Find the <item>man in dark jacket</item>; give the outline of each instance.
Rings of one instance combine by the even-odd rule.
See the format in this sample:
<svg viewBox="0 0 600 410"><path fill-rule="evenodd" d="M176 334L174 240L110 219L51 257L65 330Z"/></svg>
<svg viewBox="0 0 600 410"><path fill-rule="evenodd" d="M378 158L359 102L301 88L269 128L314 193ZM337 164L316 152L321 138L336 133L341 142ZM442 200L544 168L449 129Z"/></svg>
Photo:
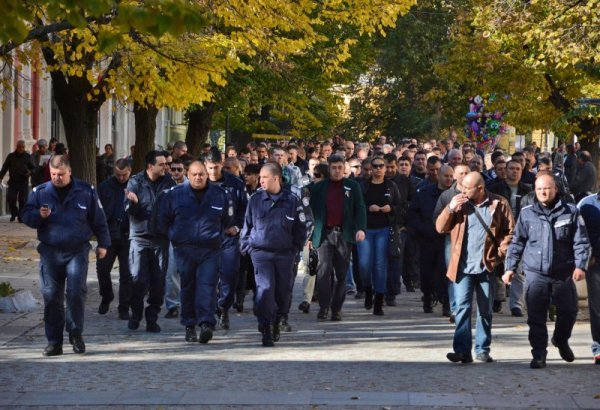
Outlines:
<svg viewBox="0 0 600 410"><path fill-rule="evenodd" d="M167 164L164 152L160 151L151 151L145 155L146 169L132 177L128 182L126 196L126 211L129 217L130 227L130 249L129 264L132 280L131 308L132 312L128 325L129 329L134 330L139 329L139 324L145 312L146 324L146 331L151 332L160 332L160 327L157 323L158 316L163 302L165 277L168 260L168 241L166 237L154 233L150 223L158 196L176 184L170 175L165 173ZM148 307L144 310L144 297L148 291Z"/></svg>
<svg viewBox="0 0 600 410"><path fill-rule="evenodd" d="M70 164L66 157L58 155L49 160L51 181L34 188L23 211L22 217L25 224L37 230L39 245L41 275L41 289L44 300L44 313L45 333L49 344L43 352L44 357L62 355L63 333L65 326L75 353L82 354L86 349L82 336L84 321L85 302L87 291L86 283L89 260L90 240L94 234L99 244L96 251L98 259L104 258L111 242L106 219L96 192L93 187L82 181L72 179ZM65 282L66 284L66 314L65 311Z"/></svg>
<svg viewBox="0 0 600 410"><path fill-rule="evenodd" d="M12 222L18 219L21 223L20 213L23 209L27 198L29 181L29 177L34 167L30 154L25 151L25 141L18 140L15 151L8 155L0 171L0 182L8 172L10 176L8 181L7 200L11 215L10 221Z"/></svg>
<svg viewBox="0 0 600 410"><path fill-rule="evenodd" d="M591 193L596 193L597 176L597 172L595 167L591 160L591 156L589 152L585 151L581 151L578 155L577 164L577 172L570 184L571 191L575 198L576 202Z"/></svg>
<svg viewBox="0 0 600 410"><path fill-rule="evenodd" d="M309 187L310 193L310 206L313 214L314 224L311 246L317 249L319 262L317 273L317 288L320 307L317 318L322 320L327 319L331 308L331 319L335 321L341 320L341 310L345 297L346 276L349 265L350 254L353 244L364 239L366 227L366 211L360 187L357 182L343 177L345 161L343 157L338 155L333 155L328 159L329 167L329 178Z"/></svg>
<svg viewBox="0 0 600 410"><path fill-rule="evenodd" d="M101 299L98 314L107 314L109 306L114 297L111 276L111 271L117 257L119 262L119 294L118 317L122 320L128 320L131 294L131 276L129 268L129 219L125 211L125 192L131 172L129 162L125 159L121 159L116 162L112 177L103 182L98 188L98 196L103 206L109 228L111 239L111 245L107 250L107 254L105 258L97 260L96 267Z"/></svg>
<svg viewBox="0 0 600 410"><path fill-rule="evenodd" d="M530 368L542 368L546 366L548 336L546 321L550 300L556 305L557 315L552 344L557 347L563 360L571 363L575 358L568 343L577 315L577 295L574 282L585 278L590 255L590 244L584 221L574 205L563 203L557 196L558 191L553 175L542 175L535 180L535 189L537 202L533 205L522 209L506 259L506 271L502 278L505 283L510 283L520 260L523 258L523 269L526 277L525 288L526 302L528 310L529 340L532 347L533 358L530 364Z"/></svg>

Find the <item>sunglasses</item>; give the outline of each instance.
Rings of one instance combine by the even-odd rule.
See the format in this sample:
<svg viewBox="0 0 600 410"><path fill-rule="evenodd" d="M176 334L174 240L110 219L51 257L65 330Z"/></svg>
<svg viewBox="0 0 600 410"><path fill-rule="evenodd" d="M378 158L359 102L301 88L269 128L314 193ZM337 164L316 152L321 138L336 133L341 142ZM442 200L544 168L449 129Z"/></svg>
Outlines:
<svg viewBox="0 0 600 410"><path fill-rule="evenodd" d="M171 167L171 171L174 172L183 172L184 170L184 168L182 167Z"/></svg>
<svg viewBox="0 0 600 410"><path fill-rule="evenodd" d="M372 164L372 168L377 169L381 169L385 167L385 164L381 163L377 164Z"/></svg>

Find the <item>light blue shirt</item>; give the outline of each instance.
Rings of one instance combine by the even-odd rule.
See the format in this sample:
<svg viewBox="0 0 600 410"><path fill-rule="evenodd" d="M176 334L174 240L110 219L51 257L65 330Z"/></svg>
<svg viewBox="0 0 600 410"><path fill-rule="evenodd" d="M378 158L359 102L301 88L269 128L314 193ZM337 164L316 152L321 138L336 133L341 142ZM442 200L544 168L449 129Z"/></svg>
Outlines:
<svg viewBox="0 0 600 410"><path fill-rule="evenodd" d="M466 227L462 244L462 249L460 258L458 271L467 274L482 274L486 269L483 261L484 253L484 246L487 235L486 229L482 225L475 213L475 206L469 202L467 206L467 218ZM490 202L488 197L483 202L476 207L484 222L489 228L492 218L489 207Z"/></svg>

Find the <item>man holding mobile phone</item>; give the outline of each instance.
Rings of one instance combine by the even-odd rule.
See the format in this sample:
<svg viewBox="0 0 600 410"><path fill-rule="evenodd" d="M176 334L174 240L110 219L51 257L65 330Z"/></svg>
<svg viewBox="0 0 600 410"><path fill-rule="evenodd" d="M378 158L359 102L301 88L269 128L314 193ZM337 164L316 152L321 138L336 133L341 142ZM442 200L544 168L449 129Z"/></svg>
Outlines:
<svg viewBox="0 0 600 410"><path fill-rule="evenodd" d="M48 345L43 352L44 357L62 355L63 333L65 326L75 353L82 354L86 349L82 336L83 331L87 273L89 261L90 239L94 234L99 244L96 251L98 259L102 259L111 244L109 231L105 215L94 188L85 182L72 178L69 160L65 156L55 155L50 160L50 172L51 180L34 188L29 197L22 214L23 222L30 227L37 229L37 235L40 242L38 249L40 255L41 281L41 289L44 301L44 315L45 329ZM65 286L66 288L66 313L65 310Z"/></svg>

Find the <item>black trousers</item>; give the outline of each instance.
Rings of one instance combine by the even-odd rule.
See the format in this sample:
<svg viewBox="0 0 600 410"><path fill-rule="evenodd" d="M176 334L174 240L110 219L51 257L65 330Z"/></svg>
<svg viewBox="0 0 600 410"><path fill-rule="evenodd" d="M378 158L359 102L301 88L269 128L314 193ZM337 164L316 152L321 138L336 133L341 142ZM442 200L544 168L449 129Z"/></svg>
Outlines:
<svg viewBox="0 0 600 410"><path fill-rule="evenodd" d="M342 231L332 230L328 230L323 241L317 250L319 260L316 285L319 303L321 309L330 309L334 312L339 312L345 299L346 289L346 277L349 265L350 254L352 248L343 238Z"/></svg>
<svg viewBox="0 0 600 410"><path fill-rule="evenodd" d="M99 286L99 291L103 300L113 300L114 296L111 277L111 273L114 263L118 258L119 268L119 302L118 309L119 313L125 313L129 311L131 300L131 277L129 267L129 240L112 239L112 244L108 249L105 258L97 260L96 267Z"/></svg>
<svg viewBox="0 0 600 410"><path fill-rule="evenodd" d="M444 245L443 239L437 240L438 241L425 238L419 238L418 242L419 246L420 266L420 274L421 290L424 294L435 295L437 299L442 302L448 300L448 288L445 276Z"/></svg>
<svg viewBox="0 0 600 410"><path fill-rule="evenodd" d="M25 205L27 199L28 193L28 184L26 183L24 184L12 184L8 186L7 192L7 196L6 200L12 217L20 217L20 211L22 211Z"/></svg>

